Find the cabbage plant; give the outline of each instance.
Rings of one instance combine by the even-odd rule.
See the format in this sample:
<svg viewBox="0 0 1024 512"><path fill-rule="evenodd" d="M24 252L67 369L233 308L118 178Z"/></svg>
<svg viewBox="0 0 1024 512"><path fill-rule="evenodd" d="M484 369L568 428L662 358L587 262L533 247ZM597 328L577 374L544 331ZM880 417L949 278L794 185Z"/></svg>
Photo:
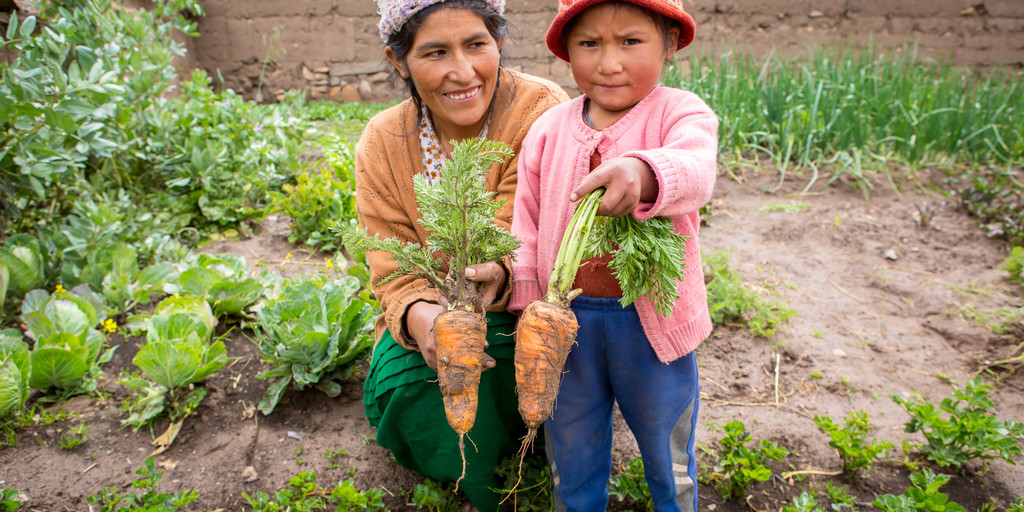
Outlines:
<svg viewBox="0 0 1024 512"><path fill-rule="evenodd" d="M42 245L36 237L26 234L15 234L8 239L0 250L0 262L8 268L10 279L8 290L12 296L22 297L30 291L42 286L46 279L46 253Z"/></svg>
<svg viewBox="0 0 1024 512"><path fill-rule="evenodd" d="M228 255L219 255L199 254L191 267L182 271L178 280L178 286L168 289L185 295L205 297L212 307L215 316L220 317L227 315L241 315L246 308L259 300L263 293L263 285L258 279L246 276L247 269L245 259Z"/></svg>
<svg viewBox="0 0 1024 512"><path fill-rule="evenodd" d="M166 410L173 423L190 414L206 395L205 389L194 386L224 366L228 360L225 345L222 341L211 342L216 324L216 320L208 303L201 297L171 296L160 302L152 315L142 320L146 334L146 341L131 362L141 370L144 377L131 377L121 383L135 391L134 401L127 404L129 415L122 423L138 428L148 423Z"/></svg>
<svg viewBox="0 0 1024 512"><path fill-rule="evenodd" d="M267 390L267 395L257 406L264 414L269 415L279 402L289 384L299 391L311 385L332 397L341 393L341 383L353 375L357 358L366 354L373 343L372 332L374 307L355 296L360 289L359 280L351 276L328 282L318 277L301 277L284 285L279 298L267 302L258 314L255 329L258 339L254 340L260 350L263 361L271 366L270 370L256 376L261 379L275 379Z"/></svg>
<svg viewBox="0 0 1024 512"><path fill-rule="evenodd" d="M99 250L87 253L87 260L80 273L79 279L90 286L94 290L102 294L109 314L116 315L129 311L139 304L145 304L150 301L152 294L162 292L165 281L173 278L176 269L169 263L157 263L140 270L138 263L137 251L131 246L121 241L104 247Z"/></svg>
<svg viewBox="0 0 1024 512"><path fill-rule="evenodd" d="M51 294L43 290L31 290L23 299L21 311L21 320L25 327L27 336L35 341L31 354L31 366L30 387L45 391L54 389L64 396L95 391L102 365L110 360L116 347L105 351L106 337L96 328L106 317L102 298L84 284L67 291L60 288Z"/></svg>
<svg viewBox="0 0 1024 512"><path fill-rule="evenodd" d="M27 401L30 389L29 380L31 364L28 345L23 341L20 332L9 329L0 331L0 420L13 415L20 413Z"/></svg>

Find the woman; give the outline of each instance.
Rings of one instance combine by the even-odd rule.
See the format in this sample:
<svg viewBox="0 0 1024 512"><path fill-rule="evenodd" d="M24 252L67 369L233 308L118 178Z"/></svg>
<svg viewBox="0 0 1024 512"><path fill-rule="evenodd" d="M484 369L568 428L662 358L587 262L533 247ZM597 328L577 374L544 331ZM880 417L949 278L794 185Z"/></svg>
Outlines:
<svg viewBox="0 0 1024 512"><path fill-rule="evenodd" d="M552 82L502 68L499 63L508 23L502 15L504 0L378 0L387 60L409 88L411 98L373 117L359 141L356 158L358 214L369 234L425 245L426 234L420 225L412 177L422 173L429 179L441 179L440 166L452 149L450 141L481 137L508 143L517 153L532 122L549 108L569 98ZM423 280L408 275L379 284L398 268L386 253L369 253L370 279L383 311L376 324L377 343L364 389L364 402L370 424L377 427L377 443L391 450L398 462L436 481L455 481L463 471L457 436L445 418L437 377L432 323L445 308L439 292ZM515 394L512 330L516 319L506 312L508 268L494 261L465 269L469 278L481 284L481 307L488 312L488 359L480 385L480 403L474 428L468 433L466 477L459 483L471 504L481 511L495 511L501 497L488 488L501 488L493 470L501 458L516 451L523 429ZM485 183L505 203L495 222L509 229L516 181L517 157L491 169Z"/></svg>

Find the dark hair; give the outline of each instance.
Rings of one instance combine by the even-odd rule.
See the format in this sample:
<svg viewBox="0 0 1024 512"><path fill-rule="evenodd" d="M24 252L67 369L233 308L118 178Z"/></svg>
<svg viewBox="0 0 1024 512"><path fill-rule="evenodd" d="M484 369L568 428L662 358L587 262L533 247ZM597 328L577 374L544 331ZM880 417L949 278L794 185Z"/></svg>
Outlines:
<svg viewBox="0 0 1024 512"><path fill-rule="evenodd" d="M663 43L665 50L670 51L675 50L679 43L678 37L674 38L670 37L669 30L675 26L682 30L681 24L677 21L671 18L653 10L625 0L607 0L593 5L612 5L615 9L628 8L646 14L654 23L656 27L661 33L663 37ZM567 21L564 25L560 35L560 39L562 46L568 48L567 41L568 34L572 31L579 19L581 12Z"/></svg>
<svg viewBox="0 0 1024 512"><path fill-rule="evenodd" d="M466 9L472 11L481 18L490 35L497 41L507 37L510 21L493 7L482 0L446 0L432 5L417 12L408 19L399 30L392 34L388 39L385 46L390 47L396 61L405 64L408 53L412 48L416 34L429 15L438 10L448 8ZM390 73L393 79L403 79L417 108L417 112L422 112L422 99L415 87L412 78L402 78L394 66L389 65ZM499 69L503 66L499 59Z"/></svg>

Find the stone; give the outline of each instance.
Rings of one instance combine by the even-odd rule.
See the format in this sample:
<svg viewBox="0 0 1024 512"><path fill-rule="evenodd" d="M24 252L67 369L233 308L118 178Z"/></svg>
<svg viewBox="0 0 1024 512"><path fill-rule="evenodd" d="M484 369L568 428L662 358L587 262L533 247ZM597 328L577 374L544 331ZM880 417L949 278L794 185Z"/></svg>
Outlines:
<svg viewBox="0 0 1024 512"><path fill-rule="evenodd" d="M356 87L350 84L345 86L341 90L341 96L343 101L347 103L356 102L362 101L360 95Z"/></svg>

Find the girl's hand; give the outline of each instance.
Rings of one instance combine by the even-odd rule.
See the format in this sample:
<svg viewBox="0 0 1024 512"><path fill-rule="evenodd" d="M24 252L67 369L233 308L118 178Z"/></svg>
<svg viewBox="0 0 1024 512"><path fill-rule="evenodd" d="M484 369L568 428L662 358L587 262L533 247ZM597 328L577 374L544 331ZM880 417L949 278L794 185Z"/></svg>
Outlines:
<svg viewBox="0 0 1024 512"><path fill-rule="evenodd" d="M657 200L658 184L653 171L648 164L639 158L630 157L620 158L608 159L597 166L589 175L585 177L571 195L569 200L576 202L597 188L604 187L605 192L597 212L600 216L617 217L631 213L635 210L640 201L651 202Z"/></svg>
<svg viewBox="0 0 1024 512"><path fill-rule="evenodd" d="M486 311L496 302L501 298L504 293L507 284L508 276L504 267L496 262L482 263L484 264L471 265L465 269L465 275L467 280L479 283L479 296L477 305L480 311Z"/></svg>
<svg viewBox="0 0 1024 512"><path fill-rule="evenodd" d="M412 341L416 344L424 358L427 365L433 370L437 371L437 353L433 329L434 322L438 316L447 310L447 306L424 301L417 301L411 305L407 311L405 320L408 333L413 339ZM496 366L495 359L485 354L482 363L483 369L487 370Z"/></svg>

